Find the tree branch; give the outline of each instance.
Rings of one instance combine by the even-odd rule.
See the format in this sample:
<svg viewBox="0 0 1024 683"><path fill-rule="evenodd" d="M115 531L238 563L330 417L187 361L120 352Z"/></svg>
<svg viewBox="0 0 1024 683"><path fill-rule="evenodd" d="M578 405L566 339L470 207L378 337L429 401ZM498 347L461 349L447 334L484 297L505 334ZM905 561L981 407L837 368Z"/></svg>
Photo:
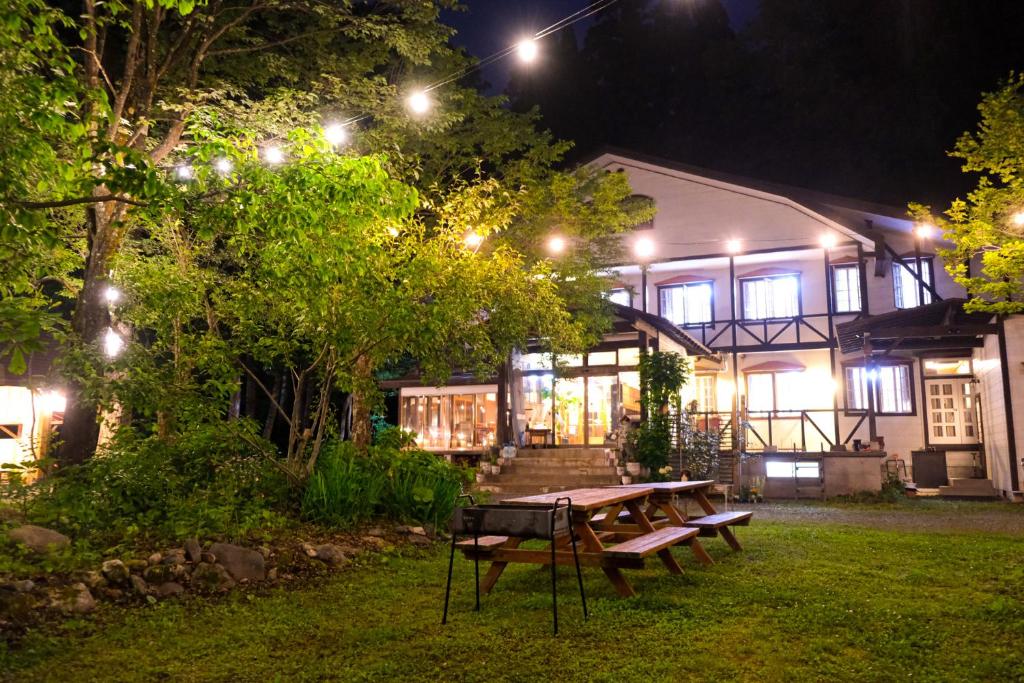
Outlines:
<svg viewBox="0 0 1024 683"><path fill-rule="evenodd" d="M239 364L242 368L256 383L267 396L275 408L282 416L291 428L292 422L290 418L277 401L276 399L254 372L250 370L242 360L239 360Z"/></svg>
<svg viewBox="0 0 1024 683"><path fill-rule="evenodd" d="M148 202L143 202L118 195L99 195L97 196L72 198L61 200L39 201L29 201L13 200L12 203L23 208L37 210L41 209L58 208L76 205L115 202L143 207L149 206Z"/></svg>

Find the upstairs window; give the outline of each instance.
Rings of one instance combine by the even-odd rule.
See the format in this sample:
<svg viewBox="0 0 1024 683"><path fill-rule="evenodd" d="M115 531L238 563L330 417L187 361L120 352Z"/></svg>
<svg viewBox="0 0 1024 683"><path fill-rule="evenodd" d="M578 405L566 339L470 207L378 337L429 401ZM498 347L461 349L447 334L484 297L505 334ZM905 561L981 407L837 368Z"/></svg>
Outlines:
<svg viewBox="0 0 1024 683"><path fill-rule="evenodd" d="M833 266L833 304L835 313L843 313L858 312L862 311L861 294L860 273L858 265Z"/></svg>
<svg viewBox="0 0 1024 683"><path fill-rule="evenodd" d="M743 307L743 317L747 320L756 320L790 318L797 316L800 308L799 295L799 277L796 273L761 277L750 277L741 279Z"/></svg>
<svg viewBox="0 0 1024 683"><path fill-rule="evenodd" d="M873 373L863 366L846 366L845 371L845 385L846 409L850 411L867 411L870 386L874 386L875 413L883 415L909 415L914 413L911 370L908 364L895 364L875 367Z"/></svg>
<svg viewBox="0 0 1024 683"><path fill-rule="evenodd" d="M706 281L659 287L660 303L660 315L675 324L680 325L696 325L713 322L712 308L713 292L712 282Z"/></svg>
<svg viewBox="0 0 1024 683"><path fill-rule="evenodd" d="M752 418L765 417L764 413L774 412L778 418L791 416L802 408L803 397L807 394L806 378L802 371L783 371L779 372L754 372L746 374L747 392L747 408Z"/></svg>
<svg viewBox="0 0 1024 683"><path fill-rule="evenodd" d="M606 296L609 301L613 303L632 308L632 296L630 290L623 288L617 288L609 291Z"/></svg>
<svg viewBox="0 0 1024 683"><path fill-rule="evenodd" d="M892 265L895 306L900 309L912 308L932 302L932 296L928 289L921 287L915 274L920 273L923 281L934 286L931 258L918 259L914 257L900 261L894 261ZM923 300L919 299L923 288Z"/></svg>

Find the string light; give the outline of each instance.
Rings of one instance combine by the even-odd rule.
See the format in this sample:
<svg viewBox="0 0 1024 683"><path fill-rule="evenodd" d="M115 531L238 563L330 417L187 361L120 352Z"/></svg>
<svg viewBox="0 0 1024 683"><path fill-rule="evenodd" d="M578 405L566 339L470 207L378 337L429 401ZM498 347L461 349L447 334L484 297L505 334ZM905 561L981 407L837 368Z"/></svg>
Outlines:
<svg viewBox="0 0 1024 683"><path fill-rule="evenodd" d="M233 164L230 159L226 158L218 158L214 163L215 168L218 172L222 174L226 174L230 173L233 168Z"/></svg>
<svg viewBox="0 0 1024 683"><path fill-rule="evenodd" d="M644 237L640 237L634 244L634 253L639 259L644 260L648 259L654 255L655 249L654 243L651 239Z"/></svg>
<svg viewBox="0 0 1024 683"><path fill-rule="evenodd" d="M334 123L324 127L324 136L328 143L336 147L346 142L348 138L348 133L346 129L342 124Z"/></svg>
<svg viewBox="0 0 1024 683"><path fill-rule="evenodd" d="M276 146L272 146L265 149L264 154L264 159L271 164L279 164L283 162L285 158L282 150Z"/></svg>
<svg viewBox="0 0 1024 683"><path fill-rule="evenodd" d="M107 303L112 305L118 302L120 298L120 292L115 287L111 286L105 290L104 295L105 299Z"/></svg>
<svg viewBox="0 0 1024 683"><path fill-rule="evenodd" d="M179 180L190 180L193 176L193 170L191 166L187 164L176 166L175 173Z"/></svg>
<svg viewBox="0 0 1024 683"><path fill-rule="evenodd" d="M114 358L118 356L123 349L124 345L124 341L113 329L108 327L104 337L104 350L106 355L110 358Z"/></svg>
<svg viewBox="0 0 1024 683"><path fill-rule="evenodd" d="M521 62L529 64L535 61L539 53L539 49L536 40L528 38L520 41L516 46L516 52L518 57Z"/></svg>
<svg viewBox="0 0 1024 683"><path fill-rule="evenodd" d="M409 108L414 114L419 115L425 114L430 110L432 103L429 97L425 91L416 91L407 98L407 104Z"/></svg>

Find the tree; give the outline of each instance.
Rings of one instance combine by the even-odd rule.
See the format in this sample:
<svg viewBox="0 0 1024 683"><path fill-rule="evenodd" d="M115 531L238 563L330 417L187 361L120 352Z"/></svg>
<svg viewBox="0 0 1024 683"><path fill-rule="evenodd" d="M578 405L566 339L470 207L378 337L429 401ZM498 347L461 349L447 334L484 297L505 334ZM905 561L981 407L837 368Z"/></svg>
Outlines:
<svg viewBox="0 0 1024 683"><path fill-rule="evenodd" d="M1024 312L1024 91L1024 75L1012 75L998 90L984 95L979 105L980 121L975 132L964 132L950 155L963 161L962 171L982 174L975 189L964 199L956 199L936 222L955 247L942 253L949 274L972 295L965 308L970 311L982 311L1006 315ZM924 221L934 221L927 206L916 204L911 206L912 212Z"/></svg>
<svg viewBox="0 0 1024 683"><path fill-rule="evenodd" d="M330 272L304 271L291 260L290 276L307 278L287 284L282 272L260 270L273 244L255 226L278 214L293 231L330 213L313 194L329 179L288 169L273 177L257 171L258 145L288 138L302 160L324 151L303 136L325 120L360 115L348 154L373 154L383 176L374 189L383 191L392 181L416 187L418 202L413 213L393 216L415 221L432 240L457 215L460 228L508 227L491 252L521 265L519 286L538 260L533 252L513 253L526 228L537 232L557 218L571 237L574 224L592 230L595 216L613 217L604 229L615 232L628 224L627 214L607 202L616 192L599 191L603 183L585 174L559 174L553 170L566 148L535 128L535 118L504 111L501 101L455 85L431 93L437 100L433 115L417 121L406 114L402 96L410 87L465 68L472 61L446 44L452 31L437 22L438 9L451 3L427 0L323 3L318 0L212 0L197 5L193 0L86 0L77 22L35 0L19 0L10 13L15 28L3 35L3 53L23 56L3 63L5 81L38 86L15 104L5 128L56 110L54 128L22 136L2 169L4 177L24 178L1 187L7 223L22 226L21 245L61 244L59 265L39 259L22 268L19 284L4 291L3 307L20 307L25 322L4 325L0 341L15 354L43 328L36 322L52 301L66 302L70 319L65 344L71 386L60 459L65 465L83 461L96 449L98 403L114 395L98 345L111 321L104 293L124 253L141 263L150 256L176 278L148 277L156 292L183 283L166 294L187 311L164 324L139 312L138 333L159 339L153 347L169 353L182 377L205 374L180 358L182 335L198 312L208 328L244 318L242 310L212 311L195 293L238 286L263 299L264 312L248 311L253 328L237 325L231 343L250 340L274 323L280 341L289 322L274 299L286 284L311 297L304 304L324 316L315 278L330 278ZM463 360L464 349L485 330L494 337L479 349L503 348L501 301L494 300L487 326L473 325L483 309L450 311L444 346L412 349L429 361L431 352L446 351L448 360ZM176 174L213 162L215 154L237 161L236 183L204 189L205 179L182 188ZM573 296L593 311L597 279L592 274L549 279L560 288L560 306L551 301L551 315L564 316ZM546 215L530 198L535 191L575 196L582 211ZM312 351L315 335L307 335L287 350L254 349L250 359L301 364L299 350ZM321 387L365 385L379 359L360 356L359 382L324 382ZM336 186L333 191L355 207L369 205L365 184L347 194ZM373 330L374 317L346 321L353 336ZM238 260L238 235L252 235L252 260ZM81 43L66 48L56 35L75 27ZM605 247L573 257L578 265L610 252ZM293 245L320 255L310 233ZM189 291L193 277L208 279L212 286ZM374 214L373 230L387 228L384 214ZM159 375L167 358L156 353L154 371ZM47 39L22 45L28 36L41 34ZM361 241L357 257L373 259ZM60 331L60 316L48 319Z"/></svg>

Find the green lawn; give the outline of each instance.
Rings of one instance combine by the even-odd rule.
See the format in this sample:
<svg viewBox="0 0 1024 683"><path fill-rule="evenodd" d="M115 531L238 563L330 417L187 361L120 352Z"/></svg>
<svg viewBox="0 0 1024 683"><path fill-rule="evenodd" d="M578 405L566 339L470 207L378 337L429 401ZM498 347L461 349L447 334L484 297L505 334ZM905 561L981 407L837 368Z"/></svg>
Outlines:
<svg viewBox="0 0 1024 683"><path fill-rule="evenodd" d="M0 664L16 680L405 680L512 681L537 679L631 681L685 680L689 676L712 680L1024 680L1024 538L1000 531L910 531L860 526L848 520L857 508L845 507L843 521L759 521L739 532L747 550L733 555L718 538L706 544L719 563L699 569L685 549L680 551L686 576L668 576L655 560L647 570L629 573L641 596L620 600L597 570L584 572L592 614L584 624L571 570L563 570L560 586L562 634L552 639L547 574L535 568L512 567L479 612L472 612L472 564L457 557L453 611L448 626L439 626L447 557L444 548L418 557L395 556L344 572L320 585L256 596L237 595L216 603L165 604L70 625L61 635L34 635ZM935 514L934 506L898 510L902 518ZM885 509L864 506L868 515Z"/></svg>

